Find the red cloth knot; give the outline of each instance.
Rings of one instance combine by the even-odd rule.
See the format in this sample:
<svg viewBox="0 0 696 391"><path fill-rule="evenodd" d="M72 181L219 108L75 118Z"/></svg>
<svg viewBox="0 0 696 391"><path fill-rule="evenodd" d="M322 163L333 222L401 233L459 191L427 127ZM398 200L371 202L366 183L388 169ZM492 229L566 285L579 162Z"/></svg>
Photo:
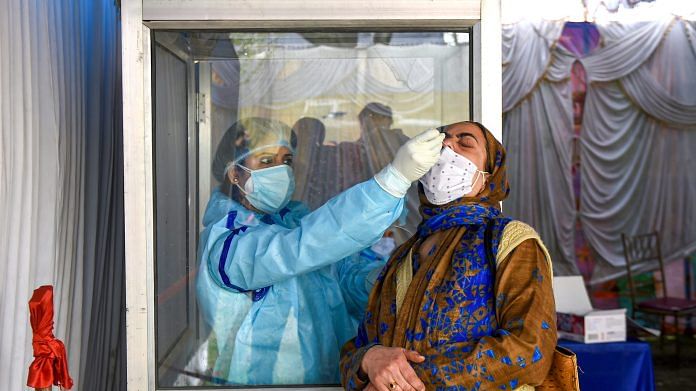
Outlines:
<svg viewBox="0 0 696 391"><path fill-rule="evenodd" d="M33 333L32 345L35 359L30 365L27 386L34 388L47 388L55 385L67 389L73 388L73 381L69 374L66 349L62 341L55 338L53 334L53 286L47 285L35 290L29 303L30 315L30 321Z"/></svg>

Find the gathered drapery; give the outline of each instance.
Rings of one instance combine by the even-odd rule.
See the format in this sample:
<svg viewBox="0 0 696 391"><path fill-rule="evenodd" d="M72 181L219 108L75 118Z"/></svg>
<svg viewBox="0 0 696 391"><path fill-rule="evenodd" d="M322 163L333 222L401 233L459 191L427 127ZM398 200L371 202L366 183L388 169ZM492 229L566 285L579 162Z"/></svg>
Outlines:
<svg viewBox="0 0 696 391"><path fill-rule="evenodd" d="M71 368L79 368L80 329L69 325L81 325L81 263L76 261L81 251L81 236L74 229L82 225L80 190L74 183L76 171L69 164L81 166L83 158L73 140L84 130L83 103L82 57L76 44L80 37L77 3L11 1L2 3L0 14L0 59L2 116L0 164L2 175L0 185L0 282L3 287L0 294L0 382L3 389L23 389L27 379L28 364L32 359L31 337L27 303L34 289L41 285L53 285L55 289L55 329L57 337L65 341L69 355ZM68 211L71 205L75 207L73 214ZM79 377L74 369L73 377Z"/></svg>
<svg viewBox="0 0 696 391"><path fill-rule="evenodd" d="M572 183L570 174L571 166L573 126L570 78L571 65L575 59L570 53L556 45L563 28L563 22L547 22L535 23L525 22L505 27L503 31L503 106L504 110L503 129L503 140L508 152L508 166L511 192L504 204L506 214L526 222L536 228L545 242L554 261L554 269L557 274L577 274L574 252L574 230L576 214L573 198Z"/></svg>
<svg viewBox="0 0 696 391"><path fill-rule="evenodd" d="M26 388L28 365L33 360L27 303L34 289L41 285L54 285L55 336L65 341L75 390L104 390L125 389L124 362L125 346L122 315L123 273L122 205L120 127L120 31L118 10L111 0L90 2L71 0L58 2L9 0L0 5L0 213L0 346L0 389L17 390ZM89 378L101 378L100 382L92 382Z"/></svg>
<svg viewBox="0 0 696 391"><path fill-rule="evenodd" d="M599 26L603 47L579 60L586 69L588 83L582 129L580 135L581 191L578 215L586 238L600 261L591 280L596 283L624 274L625 266L620 236L659 231L662 236L662 250L666 259L678 259L696 251L696 176L688 174L696 168L696 160L690 157L696 142L696 82L691 75L696 74L696 51L694 47L694 23L678 18L668 20L622 24L615 23ZM573 193L569 190L572 138L571 96L568 85L569 69L575 59L564 49L553 44L560 34L559 21L513 24L504 30L504 141L511 152L509 163L513 190L505 211L536 226L552 252L556 264L562 263L559 273L576 272L572 256L575 219ZM643 264L636 268L648 270L655 264Z"/></svg>
<svg viewBox="0 0 696 391"><path fill-rule="evenodd" d="M625 264L620 237L620 233L633 234L660 231L663 255L667 259L683 258L696 250L696 176L690 174L696 169L696 162L691 156L696 145L696 82L691 75L696 74L696 58L687 34L692 24L679 19L668 21L642 23L629 28L617 25L601 26L600 33L606 38L604 48L582 60L588 72L588 93L581 137L582 185L580 216L587 239L600 258L612 266L619 267ZM623 42L634 36L642 36L633 46L626 46ZM605 58L607 52L614 52L615 59ZM626 64L630 61L639 61L638 66ZM644 265L640 268L650 268L656 265Z"/></svg>
<svg viewBox="0 0 696 391"><path fill-rule="evenodd" d="M79 390L124 391L126 387L125 296L125 247L124 236L122 118L120 12L107 0L96 2L86 2L83 6L83 27L85 36L84 49L88 59L85 74L87 90L86 129L83 144L86 164L82 176L84 183L84 264L82 293L84 298L80 365Z"/></svg>

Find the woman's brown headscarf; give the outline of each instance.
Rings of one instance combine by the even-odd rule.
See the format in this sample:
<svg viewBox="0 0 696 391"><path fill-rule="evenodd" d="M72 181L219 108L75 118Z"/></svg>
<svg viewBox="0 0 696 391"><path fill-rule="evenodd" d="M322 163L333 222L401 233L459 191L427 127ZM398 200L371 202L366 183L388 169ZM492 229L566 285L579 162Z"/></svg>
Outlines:
<svg viewBox="0 0 696 391"><path fill-rule="evenodd" d="M420 203L419 211L422 219L418 232L396 250L389 261L391 263L403 257L423 236L423 226L431 217L440 215L460 206L474 204L501 209L501 203L508 195L510 191L506 169L506 154L503 146L484 125L478 122L470 121L463 121L444 126L444 131L457 125L472 124L478 127L483 134L486 142L486 158L484 170L488 173L484 187L476 196L462 197L444 205L437 205L430 203L426 197L421 184L418 183ZM448 247L449 243L443 243L443 247ZM449 231L456 230L452 227Z"/></svg>

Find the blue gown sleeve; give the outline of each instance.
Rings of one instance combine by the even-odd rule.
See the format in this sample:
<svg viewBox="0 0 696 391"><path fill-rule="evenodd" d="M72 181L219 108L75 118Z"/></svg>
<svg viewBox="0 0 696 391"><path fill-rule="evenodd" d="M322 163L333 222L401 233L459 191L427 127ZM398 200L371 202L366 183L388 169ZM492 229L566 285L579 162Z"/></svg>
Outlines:
<svg viewBox="0 0 696 391"><path fill-rule="evenodd" d="M365 310L370 293L379 274L387 260L377 254L369 248L341 261L337 265L337 272L340 286L348 309L351 315L356 319L361 319Z"/></svg>
<svg viewBox="0 0 696 391"><path fill-rule="evenodd" d="M386 192L375 180L371 179L346 190L313 212L303 217L295 228L260 223L248 225L236 218L236 212L232 211L212 227L204 252L212 278L218 285L237 292L257 290L334 263L373 244L401 213L405 201Z"/></svg>

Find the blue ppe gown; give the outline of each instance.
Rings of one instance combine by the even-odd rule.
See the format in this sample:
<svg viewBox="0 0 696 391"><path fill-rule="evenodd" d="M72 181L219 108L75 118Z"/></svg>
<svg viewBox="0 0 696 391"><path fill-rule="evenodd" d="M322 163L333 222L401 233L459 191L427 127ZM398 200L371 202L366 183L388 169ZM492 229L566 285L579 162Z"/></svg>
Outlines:
<svg viewBox="0 0 696 391"><path fill-rule="evenodd" d="M274 384L336 384L339 380L338 362L342 345L356 335L358 322L363 314L370 290L386 261L368 248L380 239L383 233L401 214L405 201L386 192L373 178L345 191L311 213L301 204L292 202L275 215L265 215L252 212L219 191L213 192L204 217L204 230L201 235L200 266L197 277L197 295L205 320L214 330L218 351L212 375L233 384L245 385Z"/></svg>

